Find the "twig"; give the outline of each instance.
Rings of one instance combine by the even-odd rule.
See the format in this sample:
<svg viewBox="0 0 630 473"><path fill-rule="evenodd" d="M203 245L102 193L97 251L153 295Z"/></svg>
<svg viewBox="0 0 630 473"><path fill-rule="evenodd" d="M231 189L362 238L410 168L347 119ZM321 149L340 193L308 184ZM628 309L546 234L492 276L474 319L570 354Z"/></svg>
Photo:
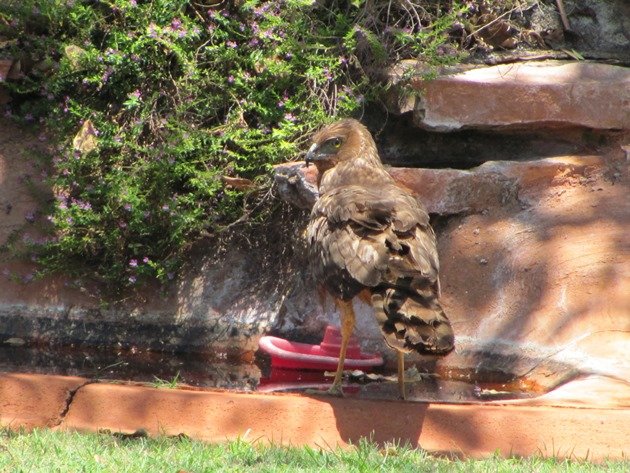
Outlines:
<svg viewBox="0 0 630 473"><path fill-rule="evenodd" d="M492 25L504 17L511 14L512 13L522 7L521 6L520 4L507 11L497 17L493 20L487 23L478 29L471 33L471 35L476 35L476 34Z"/></svg>
<svg viewBox="0 0 630 473"><path fill-rule="evenodd" d="M571 29L569 21L564 7L563 0L556 0L563 26L565 31L571 31Z"/></svg>

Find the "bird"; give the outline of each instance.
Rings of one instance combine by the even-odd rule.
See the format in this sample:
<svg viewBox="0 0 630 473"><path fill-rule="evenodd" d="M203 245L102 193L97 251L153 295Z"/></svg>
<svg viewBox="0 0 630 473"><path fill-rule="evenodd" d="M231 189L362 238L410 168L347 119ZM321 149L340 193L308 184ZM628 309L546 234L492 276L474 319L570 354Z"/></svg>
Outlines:
<svg viewBox="0 0 630 473"><path fill-rule="evenodd" d="M401 399L405 399L404 370L404 355L411 352L443 356L454 350L454 332L440 301L439 263L435 233L430 224L428 213L411 191L397 184L382 164L373 137L367 128L355 119L343 119L326 126L314 134L305 159L305 166L315 165L318 171L318 198L312 209L305 234L308 248L308 260L316 283L333 298L340 314L342 340L338 364L333 383L327 393L343 397L342 378L347 346L355 325L355 315L352 299L358 297L372 306L386 344L397 352L398 387Z"/></svg>

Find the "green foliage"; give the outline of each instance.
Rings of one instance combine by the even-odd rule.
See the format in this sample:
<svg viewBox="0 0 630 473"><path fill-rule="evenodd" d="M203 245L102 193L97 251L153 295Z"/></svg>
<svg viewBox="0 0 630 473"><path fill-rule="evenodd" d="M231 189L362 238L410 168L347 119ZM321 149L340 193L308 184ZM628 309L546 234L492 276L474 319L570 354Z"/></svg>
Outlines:
<svg viewBox="0 0 630 473"><path fill-rule="evenodd" d="M440 55L438 48L448 40L447 30L462 9L451 5L423 9L385 1L315 2L304 0L221 2L218 6L185 0L5 0L0 8L0 35L15 40L11 55L22 59L23 77L12 84L15 100L8 113L25 122L40 121L54 150L49 177L55 194L48 213L53 235L38 244L39 261L45 271L61 269L108 283L114 290L156 278L161 281L172 279L191 243L206 235L216 235L236 223L264 220L265 210L270 208L268 171L273 164L297 158L312 131L332 118L360 113L364 100L374 98L376 84L368 75L372 68L403 57L416 57L432 63L453 61L458 55ZM248 179L251 185L233 186L227 177Z"/></svg>
<svg viewBox="0 0 630 473"><path fill-rule="evenodd" d="M158 377L154 375L155 381L150 385L156 388L160 388L173 389L177 388L180 381L180 372L178 371L172 380L165 380Z"/></svg>

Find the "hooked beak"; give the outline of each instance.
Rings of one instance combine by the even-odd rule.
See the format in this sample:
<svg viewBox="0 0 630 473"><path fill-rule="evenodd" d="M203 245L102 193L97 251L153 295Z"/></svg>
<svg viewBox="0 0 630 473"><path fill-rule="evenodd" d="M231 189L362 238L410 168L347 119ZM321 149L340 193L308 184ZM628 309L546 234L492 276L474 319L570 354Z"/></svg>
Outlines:
<svg viewBox="0 0 630 473"><path fill-rule="evenodd" d="M317 148L317 144L313 143L306 154L305 161L307 168L316 158L315 152Z"/></svg>

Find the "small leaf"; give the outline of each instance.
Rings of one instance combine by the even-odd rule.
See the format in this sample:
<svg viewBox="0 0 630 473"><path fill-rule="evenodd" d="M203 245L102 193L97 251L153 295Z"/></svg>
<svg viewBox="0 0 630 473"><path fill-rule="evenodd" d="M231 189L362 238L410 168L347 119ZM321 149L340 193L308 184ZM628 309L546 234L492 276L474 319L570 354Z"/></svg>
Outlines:
<svg viewBox="0 0 630 473"><path fill-rule="evenodd" d="M574 49L568 50L570 49L562 49L563 52L572 58L579 61L584 61L585 59L581 54Z"/></svg>
<svg viewBox="0 0 630 473"><path fill-rule="evenodd" d="M232 177L226 176L222 176L222 180L226 187L230 187L237 190L246 190L251 189L255 187L254 183L250 180L245 178Z"/></svg>
<svg viewBox="0 0 630 473"><path fill-rule="evenodd" d="M73 146L75 150L80 151L83 155L88 153L96 148L98 144L97 137L97 133L91 121L88 118L83 124L80 130L74 138L73 141Z"/></svg>
<svg viewBox="0 0 630 473"><path fill-rule="evenodd" d="M81 60L85 56L86 52L85 50L77 46L73 45L68 45L64 48L64 52L72 68L76 70L79 68Z"/></svg>

